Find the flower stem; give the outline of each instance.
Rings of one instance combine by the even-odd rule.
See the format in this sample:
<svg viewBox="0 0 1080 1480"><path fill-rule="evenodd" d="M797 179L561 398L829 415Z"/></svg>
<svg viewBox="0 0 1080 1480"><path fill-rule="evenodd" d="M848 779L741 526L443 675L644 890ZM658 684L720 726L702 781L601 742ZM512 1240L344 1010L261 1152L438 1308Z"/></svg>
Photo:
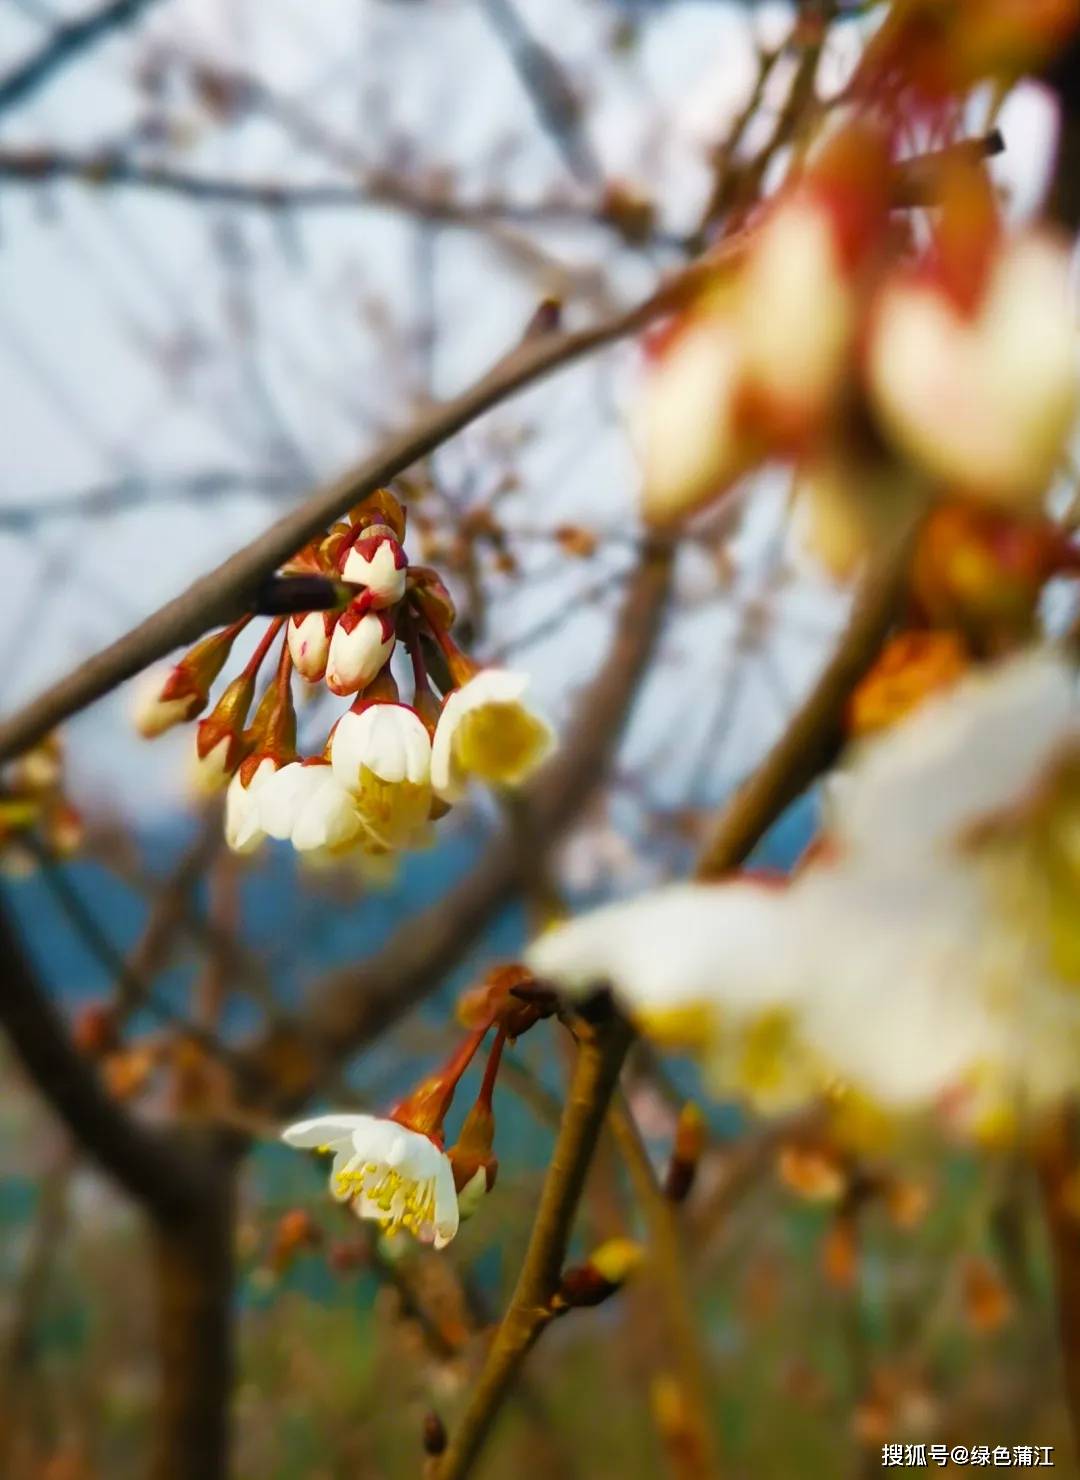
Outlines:
<svg viewBox="0 0 1080 1480"><path fill-rule="evenodd" d="M499 1027L490 1049L477 1101L490 1110L492 1105L493 1092L501 1061L503 1049L506 1041L505 1028Z"/></svg>
<svg viewBox="0 0 1080 1480"><path fill-rule="evenodd" d="M277 618L269 623L262 637L254 650L243 671L243 677L252 680L256 678L270 648L284 626L285 618Z"/></svg>

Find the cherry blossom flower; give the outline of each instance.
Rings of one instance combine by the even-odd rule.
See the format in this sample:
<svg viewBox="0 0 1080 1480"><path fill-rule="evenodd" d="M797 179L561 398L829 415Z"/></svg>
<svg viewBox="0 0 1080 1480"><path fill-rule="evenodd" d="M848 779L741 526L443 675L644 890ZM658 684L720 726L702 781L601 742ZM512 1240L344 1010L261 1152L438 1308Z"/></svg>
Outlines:
<svg viewBox="0 0 1080 1480"><path fill-rule="evenodd" d="M1052 1103L1080 1085L1080 943L1077 930L1080 725L1074 676L1064 658L1044 649L962 679L949 693L933 697L884 735L861 743L829 789L826 823L829 848L784 888L740 882L678 885L579 918L537 940L526 959L533 970L575 992L607 982L640 1026L662 1040L686 1043L700 1052L716 1092L739 1091L764 1107L793 1103L818 1091L846 1087L892 1111L945 1108L958 1126L986 1135L1011 1128L1020 1109Z"/></svg>
<svg viewBox="0 0 1080 1480"><path fill-rule="evenodd" d="M459 1213L452 1168L448 1157L430 1137L392 1120L364 1114L333 1114L300 1122L284 1130L281 1138L290 1146L334 1153L329 1183L334 1200L350 1204L357 1218L374 1221L390 1235L402 1228L440 1250L458 1233Z"/></svg>
<svg viewBox="0 0 1080 1480"><path fill-rule="evenodd" d="M356 707L341 717L330 738L330 756L334 777L352 796L371 837L387 849L402 847L413 841L428 822L432 798L430 776L431 742L426 728L414 710L400 703L377 700Z"/></svg>
<svg viewBox="0 0 1080 1480"><path fill-rule="evenodd" d="M992 264L985 292L972 309L955 301L944 285L927 277L896 277L885 286L874 315L868 354L868 380L881 421L899 448L931 477L999 504L1037 506L1062 454L1076 412L1076 332L1067 287L1069 256L1063 245L1030 233L1004 245Z"/></svg>
<svg viewBox="0 0 1080 1480"><path fill-rule="evenodd" d="M460 799L470 776L494 785L513 786L525 781L551 752L555 734L546 721L521 702L529 681L524 673L491 667L480 671L446 698L436 729L431 756L431 781L436 794L449 803Z"/></svg>
<svg viewBox="0 0 1080 1480"><path fill-rule="evenodd" d="M336 778L328 761L309 761L286 764L263 782L258 793L258 824L269 837L290 841L299 853L319 850L342 851L355 843L365 826L351 795Z"/></svg>

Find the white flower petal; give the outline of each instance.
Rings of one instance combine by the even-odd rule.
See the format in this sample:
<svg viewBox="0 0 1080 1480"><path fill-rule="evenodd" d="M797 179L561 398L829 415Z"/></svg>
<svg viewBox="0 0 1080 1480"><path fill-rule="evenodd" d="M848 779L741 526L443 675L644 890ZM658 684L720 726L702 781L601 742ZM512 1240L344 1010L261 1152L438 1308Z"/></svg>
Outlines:
<svg viewBox="0 0 1080 1480"><path fill-rule="evenodd" d="M1075 678L1065 659L1049 651L1040 650L973 674L944 695L927 699L911 716L855 753L854 761L832 794L830 826L841 845L871 856L898 858L901 854L930 853L953 846L972 825L1024 798L1064 742L1079 733Z"/></svg>

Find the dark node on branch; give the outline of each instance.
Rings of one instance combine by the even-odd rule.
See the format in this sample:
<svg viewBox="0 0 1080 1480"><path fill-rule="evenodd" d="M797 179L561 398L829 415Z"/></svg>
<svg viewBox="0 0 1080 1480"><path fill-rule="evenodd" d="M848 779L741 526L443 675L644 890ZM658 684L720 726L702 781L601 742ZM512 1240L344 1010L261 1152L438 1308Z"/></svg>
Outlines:
<svg viewBox="0 0 1080 1480"><path fill-rule="evenodd" d="M303 612L331 610L345 606L362 588L346 582L338 581L316 574L271 576L258 587L254 602L254 610L258 615L277 616Z"/></svg>
<svg viewBox="0 0 1080 1480"><path fill-rule="evenodd" d="M425 1454L434 1457L442 1455L447 1445L447 1434L444 1423L436 1411L430 1409L424 1416L422 1427L422 1443Z"/></svg>
<svg viewBox="0 0 1080 1480"><path fill-rule="evenodd" d="M522 340L525 341L558 331L561 327L562 315L562 302L558 297L549 296L542 299L530 318L522 335Z"/></svg>
<svg viewBox="0 0 1080 1480"><path fill-rule="evenodd" d="M577 1015L584 1021L593 1026L599 1026L611 1022L617 1015L614 1000L610 988L606 986L599 986L576 1004Z"/></svg>

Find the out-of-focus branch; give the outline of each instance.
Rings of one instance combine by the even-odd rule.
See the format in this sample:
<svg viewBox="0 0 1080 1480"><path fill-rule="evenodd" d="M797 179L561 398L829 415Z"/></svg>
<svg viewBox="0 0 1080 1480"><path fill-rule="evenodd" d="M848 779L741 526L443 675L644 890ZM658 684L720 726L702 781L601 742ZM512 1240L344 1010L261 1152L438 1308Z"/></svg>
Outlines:
<svg viewBox="0 0 1080 1480"><path fill-rule="evenodd" d="M870 562L858 588L847 624L820 677L758 769L742 784L722 810L697 864L698 878L716 878L739 866L785 809L834 758L841 739L844 712L851 692L872 664L895 617L903 593L918 519L914 516Z"/></svg>
<svg viewBox="0 0 1080 1480"><path fill-rule="evenodd" d="M623 1093L617 1089L609 1115L609 1123L647 1225L650 1270L663 1304L663 1320L667 1335L666 1352L675 1368L684 1418L679 1471L688 1480L707 1480L718 1473L709 1421L709 1407L705 1365L686 1275L686 1262L675 1209L658 1184L638 1128Z"/></svg>
<svg viewBox="0 0 1080 1480"><path fill-rule="evenodd" d="M271 1031L251 1054L252 1069L275 1087L283 1108L292 1108L313 1091L322 1073L362 1047L428 995L460 960L501 907L511 900L540 857L576 818L601 777L615 747L653 650L670 591L671 548L663 544L647 547L617 620L613 642L596 676L580 697L577 716L558 754L522 796L532 846L526 859L510 827L495 836L476 866L436 904L406 922L380 953L363 964L333 971L313 985L304 1021Z"/></svg>
<svg viewBox="0 0 1080 1480"><path fill-rule="evenodd" d="M236 1165L240 1142L193 1126L188 1149L204 1169L204 1188L200 1202L184 1219L153 1221L154 1280L160 1360L158 1405L155 1420L151 1480L224 1480L229 1472L229 1414L233 1376L233 1324L231 1311L234 1275Z"/></svg>
<svg viewBox="0 0 1080 1480"><path fill-rule="evenodd" d="M1077 1137L1076 1106L1069 1106L1047 1127L1036 1157L1044 1212L1055 1274L1057 1321L1061 1349L1066 1403L1075 1443L1080 1446L1080 1225L1071 1206L1070 1190L1074 1186L1080 1159Z"/></svg>
<svg viewBox="0 0 1080 1480"><path fill-rule="evenodd" d="M529 97L541 125L558 149L572 174L584 183L595 186L602 182L602 171L583 130L581 101L554 54L534 37L509 0L484 0L483 7L492 29L502 43L516 74Z"/></svg>
<svg viewBox="0 0 1080 1480"><path fill-rule="evenodd" d="M72 21L59 24L42 47L0 79L0 114L24 101L65 67L96 43L115 31L131 24L158 0L110 0L97 9Z"/></svg>
<svg viewBox="0 0 1080 1480"><path fill-rule="evenodd" d="M296 476L281 472L212 470L162 478L130 476L91 485L83 489L4 505L0 509L0 529L19 533L34 529L53 519L108 517L133 507L145 507L173 501L199 504L213 501L232 494L262 494L280 499L298 491Z"/></svg>
<svg viewBox="0 0 1080 1480"><path fill-rule="evenodd" d="M134 1120L106 1093L90 1064L76 1051L57 1012L42 989L18 935L6 903L0 899L0 978L5 986L0 994L0 1021L32 1081L69 1130L80 1148L91 1156L131 1194L163 1218L181 1217L196 1205L204 1190L202 1167L167 1136Z"/></svg>
<svg viewBox="0 0 1080 1480"><path fill-rule="evenodd" d="M1043 74L1043 79L1055 92L1060 108L1057 154L1047 202L1047 213L1065 229L1075 233L1080 227L1080 33L1053 61Z"/></svg>
<svg viewBox="0 0 1080 1480"><path fill-rule="evenodd" d="M617 1016L595 1026L581 1025L578 1053L559 1130L522 1267L508 1309L496 1333L474 1392L443 1457L433 1468L435 1480L459 1480L468 1473L530 1349L551 1318L551 1302L557 1288L574 1217L588 1169L631 1038L630 1028Z"/></svg>
<svg viewBox="0 0 1080 1480"><path fill-rule="evenodd" d="M697 259L638 304L582 330L527 336L466 391L424 412L408 427L390 437L377 451L313 493L301 505L119 639L79 665L0 726L0 761L19 753L60 723L179 645L193 640L211 626L231 620L247 608L260 581L355 503L401 473L488 410L557 369L633 333L683 301L714 272L721 255L734 259L742 251L745 238L735 235L706 259ZM916 162L911 160L897 170L897 189Z"/></svg>
<svg viewBox="0 0 1080 1480"><path fill-rule="evenodd" d="M58 1248L67 1220L71 1179L76 1159L66 1136L46 1165L41 1181L28 1246L13 1294L12 1309L0 1350L0 1472L10 1473L20 1412L25 1406L39 1347L38 1330Z"/></svg>

